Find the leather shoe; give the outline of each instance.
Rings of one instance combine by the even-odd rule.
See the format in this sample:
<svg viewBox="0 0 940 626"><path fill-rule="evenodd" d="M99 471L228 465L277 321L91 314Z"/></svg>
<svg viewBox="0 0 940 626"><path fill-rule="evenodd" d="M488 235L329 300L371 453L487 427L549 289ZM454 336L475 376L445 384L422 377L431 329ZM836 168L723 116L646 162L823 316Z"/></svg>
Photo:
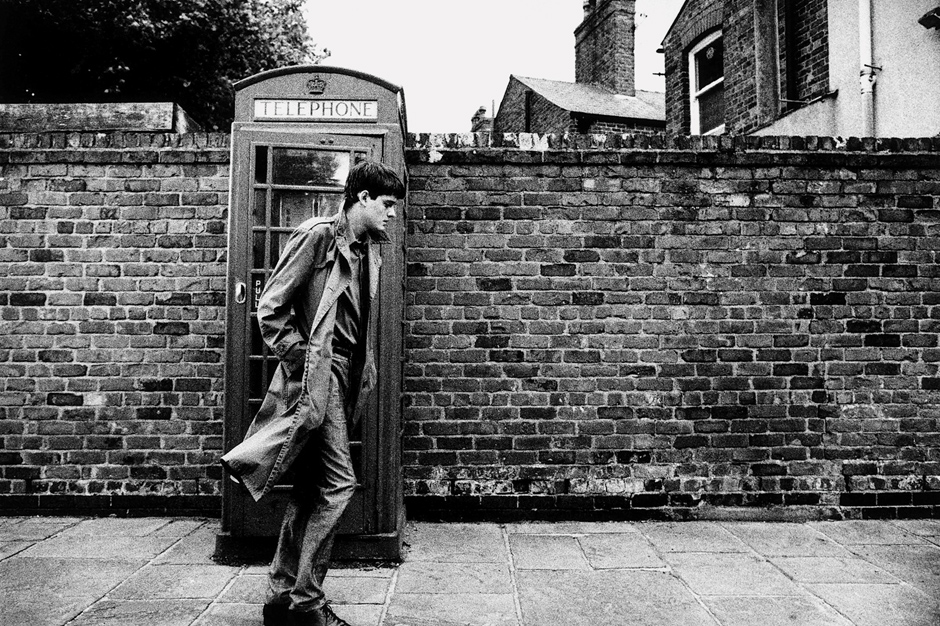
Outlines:
<svg viewBox="0 0 940 626"><path fill-rule="evenodd" d="M325 618L323 609L315 609L311 611L288 611L289 619L287 623L290 626L326 626Z"/></svg>
<svg viewBox="0 0 940 626"><path fill-rule="evenodd" d="M289 605L285 603L268 603L263 606L262 613L264 626L289 626Z"/></svg>

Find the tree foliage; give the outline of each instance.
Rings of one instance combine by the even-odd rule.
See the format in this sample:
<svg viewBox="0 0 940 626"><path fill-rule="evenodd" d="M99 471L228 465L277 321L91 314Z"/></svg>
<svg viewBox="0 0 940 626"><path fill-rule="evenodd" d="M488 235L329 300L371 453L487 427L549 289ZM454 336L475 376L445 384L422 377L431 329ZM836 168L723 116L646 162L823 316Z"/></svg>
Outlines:
<svg viewBox="0 0 940 626"><path fill-rule="evenodd" d="M326 50L318 51L309 38L299 0L0 0L0 102L23 102L177 101L205 128L226 129L233 118L233 83L257 72L290 65L318 62L330 54Z"/></svg>

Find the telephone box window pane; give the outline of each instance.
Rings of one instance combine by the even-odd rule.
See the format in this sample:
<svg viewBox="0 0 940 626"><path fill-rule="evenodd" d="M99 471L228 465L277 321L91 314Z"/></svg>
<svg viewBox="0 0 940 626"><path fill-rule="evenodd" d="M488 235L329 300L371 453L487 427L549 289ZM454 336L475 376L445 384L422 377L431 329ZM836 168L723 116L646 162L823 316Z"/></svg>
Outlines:
<svg viewBox="0 0 940 626"><path fill-rule="evenodd" d="M272 232L270 235L270 267L274 268L283 252L291 233L279 232Z"/></svg>
<svg viewBox="0 0 940 626"><path fill-rule="evenodd" d="M256 227L264 227L266 224L266 219L265 215L266 211L266 192L262 189L255 189L252 191L254 198L252 209L252 224Z"/></svg>
<svg viewBox="0 0 940 626"><path fill-rule="evenodd" d="M273 194L273 203L272 226L278 226L286 228L295 228L311 217L325 217L332 216L341 209L343 196L341 193L328 193L276 190Z"/></svg>
<svg viewBox="0 0 940 626"><path fill-rule="evenodd" d="M312 149L288 148L273 148L273 183L281 185L325 186L343 186L350 167L350 156L348 152L327 151Z"/></svg>
<svg viewBox="0 0 940 626"><path fill-rule="evenodd" d="M328 217L336 214L342 210L343 201L344 197L342 193L318 193L315 201L314 208L314 212L317 217Z"/></svg>
<svg viewBox="0 0 940 626"><path fill-rule="evenodd" d="M266 388L264 377L263 368L264 360L251 360L249 364L249 398L260 398L264 395Z"/></svg>
<svg viewBox="0 0 940 626"><path fill-rule="evenodd" d="M262 337L259 325L256 320L251 323L251 354L259 356L263 354L265 348L265 344Z"/></svg>
<svg viewBox="0 0 940 626"><path fill-rule="evenodd" d="M268 150L267 146L255 146L255 181L259 184L265 184L267 181L267 158Z"/></svg>
<svg viewBox="0 0 940 626"><path fill-rule="evenodd" d="M254 232L252 236L253 244L253 269L265 269L265 232L261 232Z"/></svg>
<svg viewBox="0 0 940 626"><path fill-rule="evenodd" d="M724 123L724 114L723 83L699 96L699 108L700 132L704 133L720 126Z"/></svg>
<svg viewBox="0 0 940 626"><path fill-rule="evenodd" d="M710 84L723 77L723 39L719 38L695 54L695 59L697 68L696 77L697 77L696 88L701 89Z"/></svg>

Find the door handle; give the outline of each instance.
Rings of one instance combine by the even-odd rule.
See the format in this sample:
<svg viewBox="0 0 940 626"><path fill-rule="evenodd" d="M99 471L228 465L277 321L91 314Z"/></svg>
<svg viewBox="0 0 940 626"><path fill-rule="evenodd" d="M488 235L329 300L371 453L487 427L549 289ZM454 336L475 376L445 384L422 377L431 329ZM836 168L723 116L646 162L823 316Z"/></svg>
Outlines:
<svg viewBox="0 0 940 626"><path fill-rule="evenodd" d="M247 285L243 282L237 282L235 288L235 299L236 303L240 304L244 304L246 302L247 294Z"/></svg>

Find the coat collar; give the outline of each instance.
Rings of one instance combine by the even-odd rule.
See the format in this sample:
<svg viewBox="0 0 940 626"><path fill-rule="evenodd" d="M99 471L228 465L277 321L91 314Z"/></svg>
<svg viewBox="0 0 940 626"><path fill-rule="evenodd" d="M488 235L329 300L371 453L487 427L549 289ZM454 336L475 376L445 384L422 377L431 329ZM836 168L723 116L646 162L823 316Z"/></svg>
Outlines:
<svg viewBox="0 0 940 626"><path fill-rule="evenodd" d="M378 277L381 264L381 257L378 249L373 250L373 245L391 241L387 233L370 233L366 240L366 246L364 251L369 264L369 290L370 298L374 299L378 290ZM341 209L335 217L334 222L335 241L337 249L349 265L351 254L350 250L351 234L348 220L345 211Z"/></svg>
<svg viewBox="0 0 940 626"><path fill-rule="evenodd" d="M344 257L348 260L350 256L349 245L354 241L350 228L347 215L345 210L341 208L336 215L335 222L335 230L337 245ZM375 233L369 232L366 240L367 244L375 244L388 243L390 239L387 233Z"/></svg>

